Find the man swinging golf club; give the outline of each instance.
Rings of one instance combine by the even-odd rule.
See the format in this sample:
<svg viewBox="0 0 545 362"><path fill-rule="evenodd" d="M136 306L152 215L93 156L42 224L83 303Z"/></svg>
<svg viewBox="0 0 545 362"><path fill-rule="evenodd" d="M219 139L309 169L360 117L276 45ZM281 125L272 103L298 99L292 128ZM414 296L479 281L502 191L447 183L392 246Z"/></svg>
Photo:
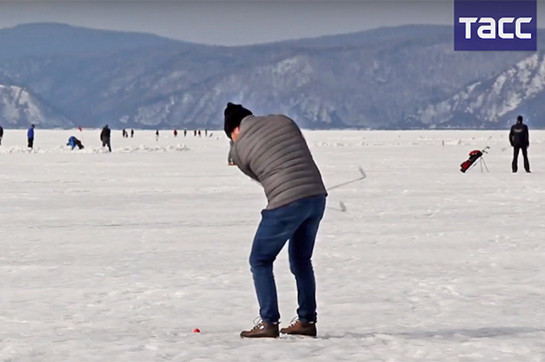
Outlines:
<svg viewBox="0 0 545 362"><path fill-rule="evenodd" d="M259 306L260 319L253 328L241 332L241 338L277 338L279 333L310 336L316 336L316 284L311 259L320 222L324 213L327 193L320 172L313 159L302 133L294 121L283 115L254 116L251 111L238 104L228 103L224 113L224 129L226 134L234 143L232 153L236 166L245 174L260 183L263 187L269 204L261 213L262 217L254 238L249 259ZM276 287L273 272L273 263L279 253L288 240L290 269L296 279L298 304L297 317L292 324L279 330L279 312Z"/></svg>

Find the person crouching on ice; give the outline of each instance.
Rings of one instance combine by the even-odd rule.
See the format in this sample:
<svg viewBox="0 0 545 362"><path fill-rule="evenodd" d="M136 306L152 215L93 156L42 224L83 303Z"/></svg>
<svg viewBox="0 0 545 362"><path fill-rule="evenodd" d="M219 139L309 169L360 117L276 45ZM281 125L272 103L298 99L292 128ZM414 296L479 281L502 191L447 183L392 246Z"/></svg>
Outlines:
<svg viewBox="0 0 545 362"><path fill-rule="evenodd" d="M249 259L259 306L260 319L253 328L241 332L241 338L278 338L279 333L310 336L316 336L316 291L315 278L311 260L317 233L325 209L327 192L319 170L315 162L299 128L293 120L283 115L254 116L251 111L238 104L228 103L224 113L224 129L227 137L234 142L232 153L235 165L245 174L262 185L269 204L261 212L261 219L254 238ZM276 287L273 272L273 262L289 239L288 249L290 268L296 279L298 307L296 319L287 327L279 330L279 312Z"/></svg>
<svg viewBox="0 0 545 362"><path fill-rule="evenodd" d="M72 150L73 150L77 145L78 149L83 149L84 147L79 139L78 140L75 136L71 136L68 141L67 146L70 146Z"/></svg>

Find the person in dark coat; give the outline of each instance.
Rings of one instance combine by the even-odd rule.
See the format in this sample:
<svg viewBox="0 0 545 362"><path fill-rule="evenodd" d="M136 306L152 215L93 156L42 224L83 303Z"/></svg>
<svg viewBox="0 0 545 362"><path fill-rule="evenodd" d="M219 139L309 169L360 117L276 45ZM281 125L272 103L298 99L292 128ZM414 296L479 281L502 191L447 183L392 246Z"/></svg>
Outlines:
<svg viewBox="0 0 545 362"><path fill-rule="evenodd" d="M84 147L79 139L78 140L75 136L71 136L68 141L67 145L70 146L72 150L73 150L77 145L78 149L83 149Z"/></svg>
<svg viewBox="0 0 545 362"><path fill-rule="evenodd" d="M315 278L311 260L318 230L325 209L327 192L320 173L300 129L293 120L283 115L254 116L247 108L229 102L224 112L224 129L227 136L234 142L232 153L235 165L245 174L262 185L268 201L267 207L261 212L261 220L255 234L249 259L259 306L260 321L253 328L241 332L242 338L276 338L280 333L297 335L316 336L316 291ZM297 318L290 326L279 330L279 313L277 293L273 272L273 263L289 239L288 250L290 269L296 280L298 309Z"/></svg>
<svg viewBox="0 0 545 362"><path fill-rule="evenodd" d="M2 139L4 132L4 130L2 126L0 124L0 146L1 144Z"/></svg>
<svg viewBox="0 0 545 362"><path fill-rule="evenodd" d="M513 148L512 173L516 173L518 169L518 159L519 151L521 151L524 159L524 167L526 172L530 173L530 168L527 150L529 146L529 134L527 125L523 123L523 117L519 115L515 124L511 126L511 129L509 135L509 139L510 143Z"/></svg>
<svg viewBox="0 0 545 362"><path fill-rule="evenodd" d="M111 152L111 131L108 125L105 125L100 134L100 139L102 142L102 147L108 147L109 152Z"/></svg>
<svg viewBox="0 0 545 362"><path fill-rule="evenodd" d="M35 126L33 123L29 129L28 128L27 134L28 148L33 149L34 137L34 130Z"/></svg>
<svg viewBox="0 0 545 362"><path fill-rule="evenodd" d="M228 164L229 166L233 166L235 165L233 153L234 142L231 139L230 141L230 148L228 154Z"/></svg>

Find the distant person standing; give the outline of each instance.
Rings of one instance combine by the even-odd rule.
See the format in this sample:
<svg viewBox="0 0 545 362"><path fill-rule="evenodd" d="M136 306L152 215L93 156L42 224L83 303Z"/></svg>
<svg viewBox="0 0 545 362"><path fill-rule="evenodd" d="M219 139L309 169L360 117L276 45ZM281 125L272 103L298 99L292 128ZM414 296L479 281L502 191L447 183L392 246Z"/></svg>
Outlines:
<svg viewBox="0 0 545 362"><path fill-rule="evenodd" d="M134 136L134 129L131 129L130 137L133 138Z"/></svg>
<svg viewBox="0 0 545 362"><path fill-rule="evenodd" d="M527 149L529 146L529 134L527 125L523 123L523 117L519 115L515 124L511 126L509 137L510 144L513 148L512 173L516 173L518 170L518 159L519 151L521 151L524 159L524 167L527 173L530 173L530 167L527 153Z"/></svg>
<svg viewBox="0 0 545 362"><path fill-rule="evenodd" d="M0 125L0 146L1 144L2 139L4 132L3 127Z"/></svg>
<svg viewBox="0 0 545 362"><path fill-rule="evenodd" d="M27 147L31 149L31 150L33 149L34 139L34 130L35 126L36 125L32 124L31 125L27 132L27 137L28 143Z"/></svg>
<svg viewBox="0 0 545 362"><path fill-rule="evenodd" d="M173 132L175 138L176 137L177 137L178 132L177 131L175 128Z"/></svg>
<svg viewBox="0 0 545 362"><path fill-rule="evenodd" d="M156 130L155 134L156 136L156 141L160 140L159 139L159 130Z"/></svg>
<svg viewBox="0 0 545 362"><path fill-rule="evenodd" d="M235 164L233 152L234 142L233 140L230 140L230 148L228 154L228 165L230 166L234 166Z"/></svg>
<svg viewBox="0 0 545 362"><path fill-rule="evenodd" d="M100 139L102 143L102 147L108 147L109 152L111 152L111 131L108 125L106 124L103 128L100 134Z"/></svg>

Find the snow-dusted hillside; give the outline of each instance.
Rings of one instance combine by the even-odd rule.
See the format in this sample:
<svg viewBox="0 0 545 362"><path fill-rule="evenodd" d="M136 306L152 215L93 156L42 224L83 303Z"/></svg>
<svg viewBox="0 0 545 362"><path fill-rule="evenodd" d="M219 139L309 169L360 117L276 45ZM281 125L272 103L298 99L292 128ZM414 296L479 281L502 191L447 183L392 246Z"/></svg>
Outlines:
<svg viewBox="0 0 545 362"><path fill-rule="evenodd" d="M452 28L448 26L408 26L378 29L357 33L249 46L227 47L195 44L165 39L147 34L101 31L58 24L32 24L0 30L0 81L5 76L45 102L70 121L85 127L100 127L107 123L114 128L221 128L222 111L228 101L242 103L257 114L284 113L294 118L305 128L364 128L381 129L463 127L476 128L508 126L514 113L525 114L533 127L545 127L545 120L538 116L544 112L541 74L539 69L544 59L541 53L513 52L454 52ZM42 127L58 127L58 117L46 115ZM14 125L28 124L28 120L21 114ZM540 32L538 49L545 43L545 32Z"/></svg>
<svg viewBox="0 0 545 362"><path fill-rule="evenodd" d="M49 128L54 127L67 128L73 126L73 123L54 110L48 105L26 89L20 86L0 84L0 123L5 128L9 127L13 128L28 127L31 123Z"/></svg>
<svg viewBox="0 0 545 362"><path fill-rule="evenodd" d="M501 128L510 122L513 123L517 114L523 113L536 126L544 127L545 100L545 53L541 52L531 55L496 76L470 84L460 92L446 100L425 108L418 116L425 124L434 127L471 127L477 124L488 127ZM533 103L540 103L541 107L532 107Z"/></svg>

